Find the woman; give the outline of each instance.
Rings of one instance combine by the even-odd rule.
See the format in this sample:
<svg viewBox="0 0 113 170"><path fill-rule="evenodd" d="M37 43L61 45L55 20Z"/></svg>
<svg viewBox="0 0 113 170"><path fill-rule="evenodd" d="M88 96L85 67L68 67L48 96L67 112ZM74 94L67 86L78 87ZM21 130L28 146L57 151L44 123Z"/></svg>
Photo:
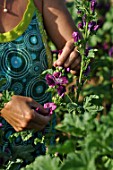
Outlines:
<svg viewBox="0 0 113 170"><path fill-rule="evenodd" d="M64 0L8 0L10 1L2 0L0 2L0 74L2 78L6 78L6 82L0 89L1 94L6 89L16 92L14 96L12 96L12 100L5 104L4 108L0 111L1 113L0 121L3 125L4 135L4 142L9 143L9 136L15 132L15 131L19 132L25 130L34 129L38 131L35 135L39 136L39 131L46 127L45 131L49 131L49 121L51 120L51 116L43 116L48 114L47 110L43 109L43 104L51 100L51 96L44 92L47 87L44 79L40 79L40 74L47 68L52 66L52 60L50 51L47 44L47 39L46 32L56 46L58 50L63 49L63 51L53 65L55 66L60 66L69 67L76 72L79 70L80 58L77 53L73 43L72 32L77 30L66 8ZM33 152L35 156L45 153L45 145L38 143L40 144L34 147L38 148L36 152ZM14 142L16 146L22 144L21 138ZM36 112L34 108L40 107L40 113ZM33 143L33 136L29 142L29 143Z"/></svg>

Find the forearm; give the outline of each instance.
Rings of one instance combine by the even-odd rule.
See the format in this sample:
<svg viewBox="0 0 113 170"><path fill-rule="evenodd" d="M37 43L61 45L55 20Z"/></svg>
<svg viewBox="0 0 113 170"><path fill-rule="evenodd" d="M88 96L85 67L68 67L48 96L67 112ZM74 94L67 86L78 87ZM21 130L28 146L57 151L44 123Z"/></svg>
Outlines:
<svg viewBox="0 0 113 170"><path fill-rule="evenodd" d="M72 37L72 32L77 30L77 27L76 29L75 24L72 19L68 11L64 0L44 0L43 12L44 22L47 32L51 39L55 44L58 49L62 49L67 41L71 39Z"/></svg>

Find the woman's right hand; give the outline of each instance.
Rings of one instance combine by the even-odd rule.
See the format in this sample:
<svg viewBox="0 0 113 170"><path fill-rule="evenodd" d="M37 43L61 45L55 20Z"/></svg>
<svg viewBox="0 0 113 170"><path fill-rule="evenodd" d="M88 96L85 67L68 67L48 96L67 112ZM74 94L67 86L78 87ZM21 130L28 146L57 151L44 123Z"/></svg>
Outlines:
<svg viewBox="0 0 113 170"><path fill-rule="evenodd" d="M20 131L28 129L42 130L48 123L51 119L51 115L47 116L49 114L47 110L45 110L43 106L38 103L31 98L30 97L26 97L14 95L13 97L12 95L12 100L5 104L4 108L1 111L1 115L16 131ZM35 111L35 108L38 108L36 107L40 108L40 113L37 112L39 111Z"/></svg>

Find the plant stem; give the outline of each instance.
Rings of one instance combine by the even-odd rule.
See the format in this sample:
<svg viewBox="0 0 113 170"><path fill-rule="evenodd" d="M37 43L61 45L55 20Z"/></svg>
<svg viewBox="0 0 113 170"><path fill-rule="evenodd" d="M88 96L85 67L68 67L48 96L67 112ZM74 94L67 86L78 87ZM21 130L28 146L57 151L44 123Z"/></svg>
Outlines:
<svg viewBox="0 0 113 170"><path fill-rule="evenodd" d="M67 93L66 95L70 101L72 104L73 102L69 95Z"/></svg>

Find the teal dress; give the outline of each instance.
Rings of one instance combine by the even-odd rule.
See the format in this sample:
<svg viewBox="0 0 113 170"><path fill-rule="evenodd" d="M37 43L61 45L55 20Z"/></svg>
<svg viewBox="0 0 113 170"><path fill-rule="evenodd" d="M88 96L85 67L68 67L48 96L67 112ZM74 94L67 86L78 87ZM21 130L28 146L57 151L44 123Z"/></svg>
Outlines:
<svg viewBox="0 0 113 170"><path fill-rule="evenodd" d="M45 79L40 77L40 74L46 69L51 67L52 63L52 59L50 51L47 45L47 37L46 33L44 29L41 15L34 5L33 0L29 0L27 7L22 19L18 25L12 30L8 32L0 34L0 78L6 78L6 83L0 88L0 92L7 89L10 91L14 91L16 95L19 95L31 97L36 101L42 105L47 102L51 101L51 95L48 93L44 93L47 88ZM18 135L13 142L9 141L10 136L15 133L15 130L0 116L0 121L3 125L1 129L4 132L2 136L2 141L0 144L0 151L3 151L3 143L7 148L11 148L11 145L15 146L24 145L28 145L28 144L32 145L35 149L32 153L34 159L37 155L45 155L46 149L44 142L38 142L35 146L34 139L38 138L42 138L43 134L42 132L32 133L32 136L27 140L23 142L21 135ZM55 118L47 126L44 131L44 134L49 133L54 134ZM50 143L53 144L53 137L50 138ZM28 163L27 157L24 162Z"/></svg>

